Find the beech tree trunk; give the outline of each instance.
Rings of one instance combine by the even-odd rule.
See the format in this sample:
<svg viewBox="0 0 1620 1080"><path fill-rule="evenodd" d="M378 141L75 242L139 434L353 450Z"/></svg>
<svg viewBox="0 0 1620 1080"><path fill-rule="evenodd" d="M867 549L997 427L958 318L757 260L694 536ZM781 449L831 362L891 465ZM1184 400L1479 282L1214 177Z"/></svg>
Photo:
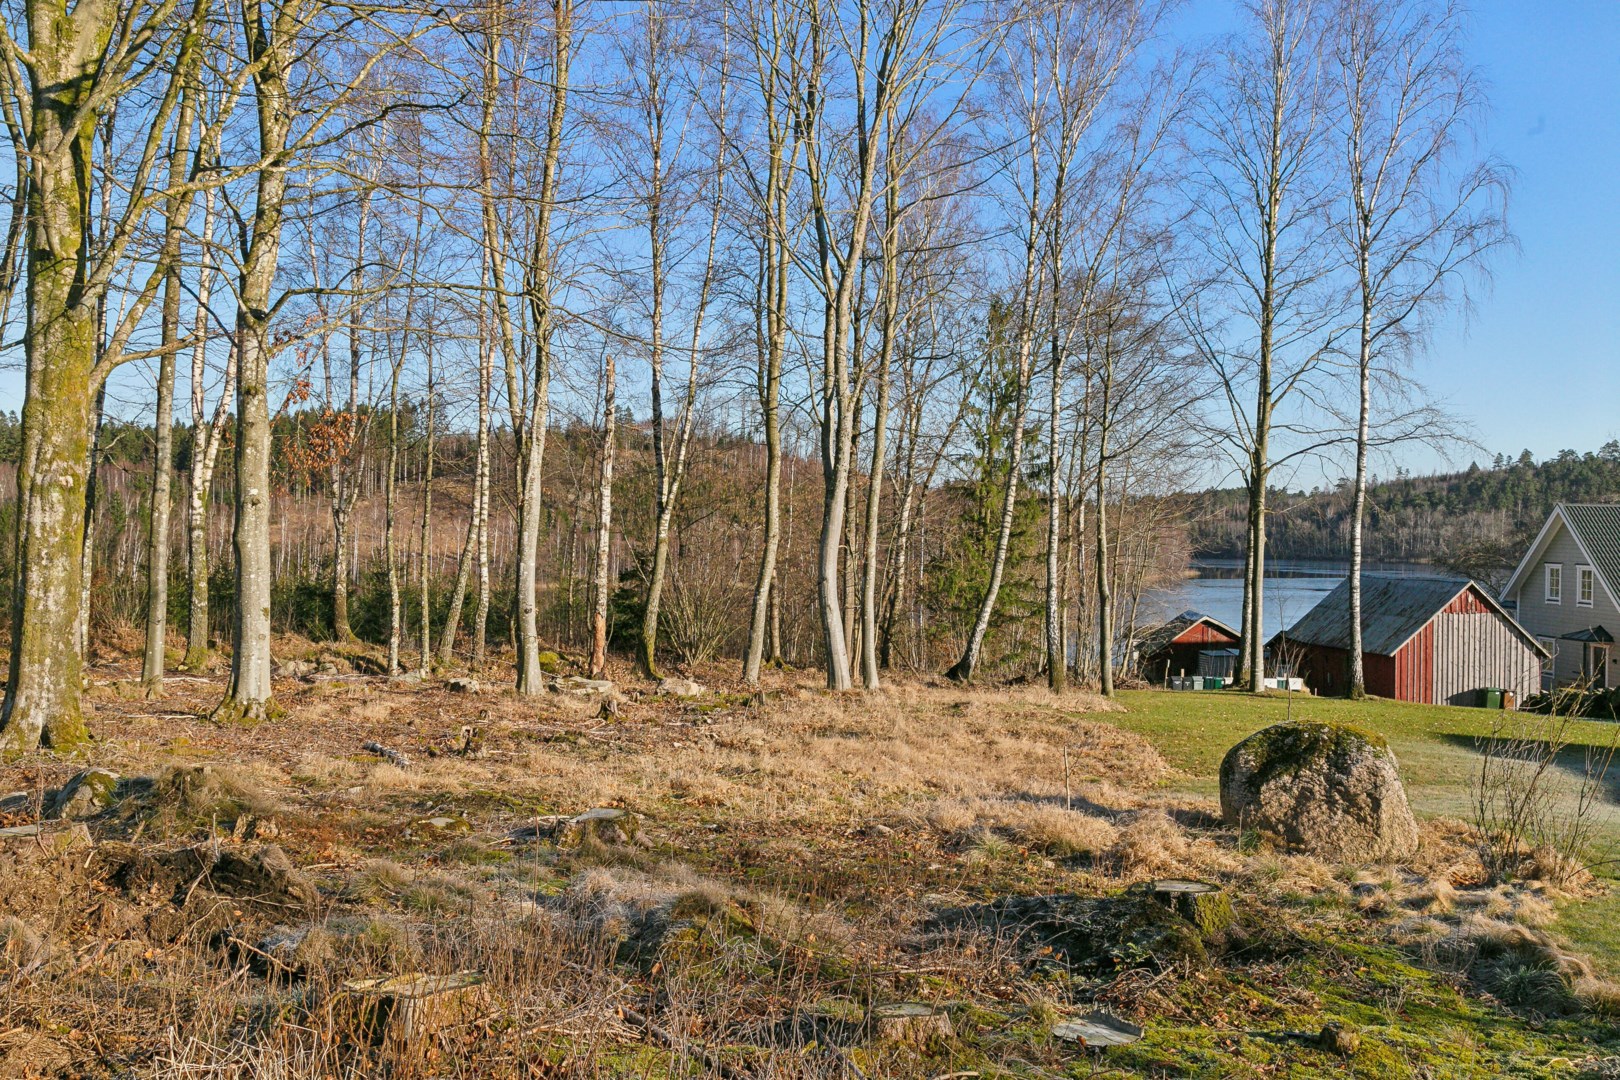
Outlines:
<svg viewBox="0 0 1620 1080"><path fill-rule="evenodd" d="M81 612L86 499L93 403L104 375L97 372L100 294L84 289L89 263L94 122L84 122L111 26L106 4L82 3L74 14L37 2L28 4L32 122L26 138L33 165L25 203L28 218L25 352L26 372L16 510L16 561L9 674L0 720L0 750L29 751L41 745L65 750L86 738L81 701Z"/></svg>
<svg viewBox="0 0 1620 1080"><path fill-rule="evenodd" d="M232 639L232 667L225 697L214 715L225 719L262 720L275 715L271 677L270 455L272 434L268 404L268 366L271 353L271 296L278 265L288 166L286 152L293 108L289 97L287 75L295 20L285 8L275 8L267 17L262 0L243 0L241 22L253 70L260 153L265 162L258 172L255 203L241 276L237 323L238 359L235 522L236 590Z"/></svg>
<svg viewBox="0 0 1620 1080"><path fill-rule="evenodd" d="M179 262L181 238L187 224L192 197L188 194L170 196L165 216L164 255L169 264L165 279L161 315L160 348L155 425L154 465L149 534L146 630L142 675L143 691L149 699L163 694L169 577L171 490L173 471L174 401L182 287ZM185 80L170 158L169 188L177 189L185 182L196 101L193 72L187 70L180 76Z"/></svg>

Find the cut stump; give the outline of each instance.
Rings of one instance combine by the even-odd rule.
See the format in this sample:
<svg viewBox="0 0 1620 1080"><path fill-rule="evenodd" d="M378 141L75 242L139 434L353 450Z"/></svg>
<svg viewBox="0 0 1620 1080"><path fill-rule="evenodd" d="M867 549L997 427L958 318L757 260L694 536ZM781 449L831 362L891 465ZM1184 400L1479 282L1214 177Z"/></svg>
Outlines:
<svg viewBox="0 0 1620 1080"><path fill-rule="evenodd" d="M624 809L611 807L600 807L591 809L566 822L559 832L558 845L567 849L592 844L611 846L623 846L635 842L638 837L640 821L636 815Z"/></svg>
<svg viewBox="0 0 1620 1080"><path fill-rule="evenodd" d="M901 1002L873 1006L868 1016L868 1025L874 1042L924 1047L938 1040L952 1038L954 1030L948 1013L929 1004L916 1002Z"/></svg>
<svg viewBox="0 0 1620 1080"><path fill-rule="evenodd" d="M1125 1045L1139 1041L1145 1032L1143 1028L1103 1012L1094 1012L1085 1016L1056 1024L1051 1031L1056 1038L1079 1043L1083 1047L1096 1049Z"/></svg>
<svg viewBox="0 0 1620 1080"><path fill-rule="evenodd" d="M1194 925L1205 938L1217 937L1225 932L1236 919L1231 900L1219 886L1206 882L1183 879L1159 879L1139 884L1137 890L1176 913Z"/></svg>
<svg viewBox="0 0 1620 1080"><path fill-rule="evenodd" d="M472 970L446 975L414 973L346 981L337 1005L342 1026L358 1041L383 1048L386 1053L398 1057L420 1057L426 1053L434 1039L443 1032L471 1023L486 1012L490 999L481 974Z"/></svg>

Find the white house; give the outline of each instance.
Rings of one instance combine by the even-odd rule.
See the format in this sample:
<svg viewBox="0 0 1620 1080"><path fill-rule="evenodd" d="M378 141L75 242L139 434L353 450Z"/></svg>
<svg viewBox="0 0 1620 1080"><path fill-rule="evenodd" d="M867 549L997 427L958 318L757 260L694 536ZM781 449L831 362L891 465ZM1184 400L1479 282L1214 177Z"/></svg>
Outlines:
<svg viewBox="0 0 1620 1080"><path fill-rule="evenodd" d="M1620 651L1616 651L1614 634L1620 631L1620 504L1561 504L1556 507L1503 590L1503 598L1520 622L1554 655L1543 669L1543 687L1589 682L1599 687L1620 686Z"/></svg>

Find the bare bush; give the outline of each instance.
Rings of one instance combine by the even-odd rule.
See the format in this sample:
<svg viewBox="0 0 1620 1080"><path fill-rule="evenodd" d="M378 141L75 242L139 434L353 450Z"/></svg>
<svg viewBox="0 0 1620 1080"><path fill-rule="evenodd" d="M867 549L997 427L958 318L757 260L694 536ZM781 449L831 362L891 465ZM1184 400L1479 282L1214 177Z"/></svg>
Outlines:
<svg viewBox="0 0 1620 1080"><path fill-rule="evenodd" d="M1503 713L1480 743L1480 762L1472 787L1472 822L1480 832L1480 858L1495 881L1532 876L1563 888L1587 879L1593 866L1607 860L1600 843L1611 815L1605 795L1620 736L1619 728L1605 745L1572 746L1569 714Z"/></svg>

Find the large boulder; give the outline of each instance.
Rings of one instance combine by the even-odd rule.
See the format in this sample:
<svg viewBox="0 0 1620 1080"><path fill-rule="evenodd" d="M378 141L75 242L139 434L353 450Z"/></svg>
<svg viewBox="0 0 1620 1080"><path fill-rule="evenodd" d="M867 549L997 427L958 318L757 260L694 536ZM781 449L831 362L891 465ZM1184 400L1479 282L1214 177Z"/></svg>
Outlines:
<svg viewBox="0 0 1620 1080"><path fill-rule="evenodd" d="M1291 722L1268 727L1230 749L1220 768L1220 797L1223 819L1231 826L1254 831L1282 847L1334 860L1355 862L1397 860L1413 854L1419 838L1392 752L1379 735L1347 726L1317 723Z"/></svg>

